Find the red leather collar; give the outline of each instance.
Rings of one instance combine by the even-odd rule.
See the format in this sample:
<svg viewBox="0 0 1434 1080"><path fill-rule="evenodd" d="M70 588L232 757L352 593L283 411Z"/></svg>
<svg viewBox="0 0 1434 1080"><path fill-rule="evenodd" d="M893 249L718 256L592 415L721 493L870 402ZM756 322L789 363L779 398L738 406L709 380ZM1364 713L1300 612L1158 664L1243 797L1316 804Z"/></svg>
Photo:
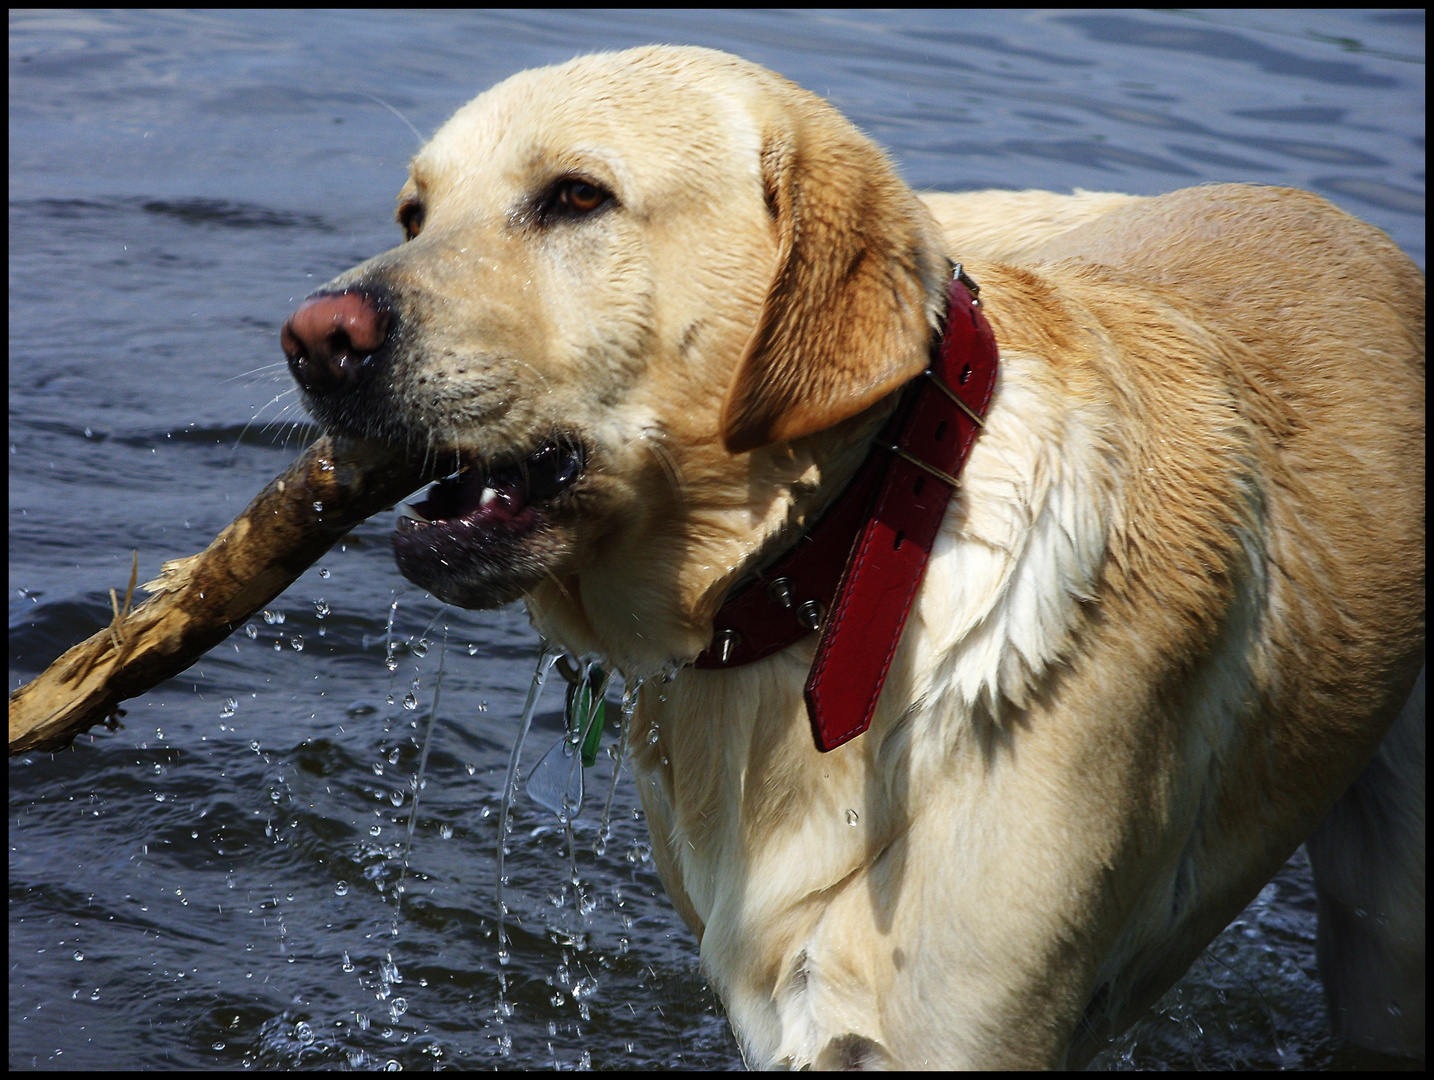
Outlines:
<svg viewBox="0 0 1434 1080"><path fill-rule="evenodd" d="M959 474L982 422L994 388L999 356L994 336L975 296L980 291L957 263L949 287L946 327L929 369L904 388L901 401L844 494L786 554L728 597L714 618L713 642L693 663L698 668L727 668L749 663L779 651L820 627L823 632L804 692L818 750L827 752L866 731Z"/></svg>

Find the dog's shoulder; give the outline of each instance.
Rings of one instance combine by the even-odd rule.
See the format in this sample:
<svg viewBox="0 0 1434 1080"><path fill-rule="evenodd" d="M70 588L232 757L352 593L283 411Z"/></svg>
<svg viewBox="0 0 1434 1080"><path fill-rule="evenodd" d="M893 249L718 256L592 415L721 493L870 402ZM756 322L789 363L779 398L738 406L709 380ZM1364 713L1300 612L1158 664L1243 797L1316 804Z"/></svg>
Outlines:
<svg viewBox="0 0 1434 1080"><path fill-rule="evenodd" d="M1140 197L1116 193L1077 191L1069 195L1040 190L987 190L956 193L924 192L920 197L940 225L951 252L960 259L985 259L1016 263L1029 261L1045 244L1120 207L1141 201Z"/></svg>

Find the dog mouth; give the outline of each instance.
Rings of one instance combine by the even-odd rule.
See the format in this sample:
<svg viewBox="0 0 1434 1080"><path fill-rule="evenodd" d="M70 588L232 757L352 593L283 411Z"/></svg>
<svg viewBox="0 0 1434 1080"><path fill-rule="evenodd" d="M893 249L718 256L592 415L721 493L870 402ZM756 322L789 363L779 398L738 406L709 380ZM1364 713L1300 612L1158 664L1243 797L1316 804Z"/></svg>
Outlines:
<svg viewBox="0 0 1434 1080"><path fill-rule="evenodd" d="M542 536L560 504L584 476L587 456L581 443L568 439L551 439L530 454L505 464L463 467L432 485L419 501L400 506L400 516L393 538L396 561L403 575L444 601L472 608L493 607L509 601L520 594L545 554Z"/></svg>
<svg viewBox="0 0 1434 1080"><path fill-rule="evenodd" d="M585 456L579 446L549 442L527 457L496 469L464 468L430 486L421 502L403 505L398 529L411 532L461 525L489 530L526 531L536 520L538 507L559 497L582 477Z"/></svg>

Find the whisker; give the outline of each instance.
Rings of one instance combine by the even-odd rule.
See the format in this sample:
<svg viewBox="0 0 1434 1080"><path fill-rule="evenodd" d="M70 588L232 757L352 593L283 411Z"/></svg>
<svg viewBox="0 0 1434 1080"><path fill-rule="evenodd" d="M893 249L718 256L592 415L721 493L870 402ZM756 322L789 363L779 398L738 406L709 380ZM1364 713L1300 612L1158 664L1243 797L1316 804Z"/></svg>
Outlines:
<svg viewBox="0 0 1434 1080"><path fill-rule="evenodd" d="M264 410L288 396L297 392L297 388L289 388L277 394L254 411L250 418L235 437L231 445L230 465L236 460L239 449ZM280 424L284 416L293 408L294 402L283 405L276 416L263 422L259 430L261 435L266 435Z"/></svg>
<svg viewBox="0 0 1434 1080"><path fill-rule="evenodd" d="M357 92L378 104L390 112L407 126L414 136L417 143L422 144L425 140L415 126L398 110L398 109L375 95L362 91Z"/></svg>
<svg viewBox="0 0 1434 1080"><path fill-rule="evenodd" d="M516 357L508 357L507 359L512 363L516 365L526 367L533 372L543 386L545 391L550 390L547 377L534 366Z"/></svg>
<svg viewBox="0 0 1434 1080"><path fill-rule="evenodd" d="M279 402L284 398L297 393L297 387L291 387L280 392L255 410L251 417L239 434L236 441L242 440L252 426L259 418L264 409ZM279 413L280 418L292 406L292 402L282 407ZM265 422L265 429L269 428L277 421L278 417Z"/></svg>
<svg viewBox="0 0 1434 1080"><path fill-rule="evenodd" d="M259 377L264 373L273 373L277 374L281 371L287 371L287 363L282 361L259 366L231 376L224 380L225 383L232 383L244 379L253 379L259 382Z"/></svg>
<svg viewBox="0 0 1434 1080"><path fill-rule="evenodd" d="M551 581L553 585L568 604L576 604L577 601L561 580L557 577L551 569L545 567L543 572L545 577Z"/></svg>
<svg viewBox="0 0 1434 1080"><path fill-rule="evenodd" d="M668 448L660 441L661 433L654 433L649 430L643 433L642 443L653 455L670 481L680 501L685 503L687 499L685 482L680 469Z"/></svg>

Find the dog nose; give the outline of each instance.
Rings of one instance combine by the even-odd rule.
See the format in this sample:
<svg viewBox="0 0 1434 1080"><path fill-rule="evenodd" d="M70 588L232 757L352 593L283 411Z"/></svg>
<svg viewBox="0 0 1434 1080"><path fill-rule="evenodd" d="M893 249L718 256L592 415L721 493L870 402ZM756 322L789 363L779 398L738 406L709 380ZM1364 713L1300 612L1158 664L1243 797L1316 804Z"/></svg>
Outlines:
<svg viewBox="0 0 1434 1080"><path fill-rule="evenodd" d="M345 291L340 293L321 293L308 297L285 322L281 331L281 344L294 377L304 390L316 396L331 393L356 383L367 362L386 340L390 323L389 310L361 291Z"/></svg>

